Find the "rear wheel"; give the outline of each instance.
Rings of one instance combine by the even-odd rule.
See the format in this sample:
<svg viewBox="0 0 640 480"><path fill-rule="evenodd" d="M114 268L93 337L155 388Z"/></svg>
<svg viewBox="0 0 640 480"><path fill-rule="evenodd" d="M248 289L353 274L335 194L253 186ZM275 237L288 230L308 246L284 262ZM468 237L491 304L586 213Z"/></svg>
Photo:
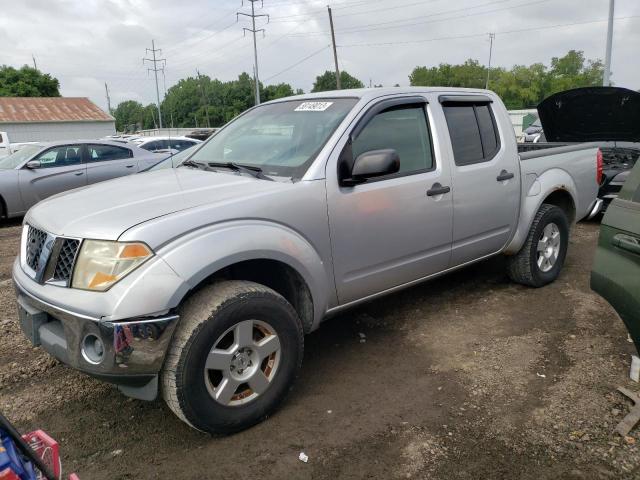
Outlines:
<svg viewBox="0 0 640 480"><path fill-rule="evenodd" d="M303 332L301 323L295 311L285 299L274 291L260 284L241 281L227 281L204 288L189 299L181 310L181 319L166 361L162 376L163 395L170 408L184 421L195 428L210 433L231 433L247 428L264 419L276 409L290 389L300 368L303 354Z"/></svg>
<svg viewBox="0 0 640 480"><path fill-rule="evenodd" d="M564 264L568 247L569 231L569 223L565 212L557 206L547 204L543 204L537 213L531 226L526 242L516 255L508 257L508 272L511 279L515 282L534 287L541 287L557 279Z"/></svg>

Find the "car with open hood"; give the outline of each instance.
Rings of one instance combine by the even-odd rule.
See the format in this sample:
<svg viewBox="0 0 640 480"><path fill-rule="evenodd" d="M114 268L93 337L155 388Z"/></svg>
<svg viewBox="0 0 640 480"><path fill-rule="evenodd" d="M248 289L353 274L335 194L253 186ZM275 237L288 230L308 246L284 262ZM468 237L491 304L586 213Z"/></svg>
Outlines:
<svg viewBox="0 0 640 480"><path fill-rule="evenodd" d="M600 147L602 154L602 177L598 196L602 205L601 211L605 211L612 200L617 197L628 175L628 171L632 169L640 156L640 92L618 87L584 87L560 92L550 96L537 106L539 117L546 141L519 144L519 152L526 152L581 143L591 143Z"/></svg>

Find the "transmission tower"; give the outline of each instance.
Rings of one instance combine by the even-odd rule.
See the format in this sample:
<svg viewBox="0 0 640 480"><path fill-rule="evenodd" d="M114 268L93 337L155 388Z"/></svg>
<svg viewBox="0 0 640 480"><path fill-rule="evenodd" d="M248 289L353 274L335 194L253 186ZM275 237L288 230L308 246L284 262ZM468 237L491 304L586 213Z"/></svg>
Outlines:
<svg viewBox="0 0 640 480"><path fill-rule="evenodd" d="M250 17L252 22L252 28L243 28L243 33L249 32L253 34L254 54L254 72L255 94L255 101L256 105L260 104L259 78L258 69L258 63L257 46L256 33L261 32L265 35L265 29L256 29L256 18L263 17L267 17L267 24L269 21L269 14L255 14L255 3L259 1L263 8L263 0L246 0L251 3L251 14L240 12L236 12L237 19L241 16ZM244 6L244 0L242 2L242 6Z"/></svg>
<svg viewBox="0 0 640 480"><path fill-rule="evenodd" d="M146 55L151 51L152 58L143 57L143 63L148 62L152 63L154 67L148 67L146 71L153 71L155 76L156 92L157 106L158 112L159 128L163 128L161 111L160 104L159 94L158 73L160 71L164 73L164 69L166 65L166 59L157 58L157 55L162 55L161 49L156 49L155 46L154 40L152 40L152 49L146 49ZM162 66L158 67L159 63Z"/></svg>

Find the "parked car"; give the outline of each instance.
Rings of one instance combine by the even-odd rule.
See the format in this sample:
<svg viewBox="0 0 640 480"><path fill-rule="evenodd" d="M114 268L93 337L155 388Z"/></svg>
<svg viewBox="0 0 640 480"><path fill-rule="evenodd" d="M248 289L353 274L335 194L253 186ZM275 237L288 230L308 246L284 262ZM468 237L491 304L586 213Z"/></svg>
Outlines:
<svg viewBox="0 0 640 480"><path fill-rule="evenodd" d="M519 144L519 151L523 152L572 145L582 142L590 142L601 149L603 168L598 198L600 207L594 214L606 211L609 204L616 197L622 186L627 175L625 172L633 168L640 156L640 93L632 90L616 87L586 87L560 92L547 98L537 106L544 131L540 138L531 143Z"/></svg>
<svg viewBox="0 0 640 480"><path fill-rule="evenodd" d="M618 197L612 201L602 221L600 235L591 277L591 287L614 307L628 330L638 352L640 352L640 161L630 173L628 178Z"/></svg>
<svg viewBox="0 0 640 480"><path fill-rule="evenodd" d="M70 366L113 383L129 396L153 401L160 390L171 409L185 422L201 431L230 433L253 425L272 413L291 387L301 367L305 334L315 330L325 318L342 310L495 255L507 254L509 276L516 282L538 288L556 279L563 267L572 223L588 215L597 198L597 148L581 146L531 153L520 161L509 115L499 97L490 91L446 88L391 88L327 92L281 99L252 108L221 129L180 166L115 180L52 198L31 209L25 218L21 253L12 268L22 327L31 341Z"/></svg>
<svg viewBox="0 0 640 480"><path fill-rule="evenodd" d="M163 160L157 164L146 169L145 171L154 171L163 169L176 168L182 164L185 160L197 150L197 145L188 148L180 152L172 151L169 157Z"/></svg>
<svg viewBox="0 0 640 480"><path fill-rule="evenodd" d="M7 132L0 131L0 159L1 159L16 152L27 145L38 143L36 142L26 142L12 143Z"/></svg>
<svg viewBox="0 0 640 480"><path fill-rule="evenodd" d="M125 145L113 142L92 140L88 141L66 141L32 144L26 145L16 152L0 160L0 218L9 218L23 215L28 209L43 199L62 192L106 180L139 172L163 160L165 156L157 155L131 145Z"/></svg>
<svg viewBox="0 0 640 480"><path fill-rule="evenodd" d="M523 131L523 142L532 142L537 141L540 137L543 131L540 119L538 118L528 127Z"/></svg>
<svg viewBox="0 0 640 480"><path fill-rule="evenodd" d="M161 137L157 136L155 137L143 137L133 140L133 143L143 149L150 151L156 151L170 149L178 151L181 151L203 142L199 140L183 136L169 137Z"/></svg>

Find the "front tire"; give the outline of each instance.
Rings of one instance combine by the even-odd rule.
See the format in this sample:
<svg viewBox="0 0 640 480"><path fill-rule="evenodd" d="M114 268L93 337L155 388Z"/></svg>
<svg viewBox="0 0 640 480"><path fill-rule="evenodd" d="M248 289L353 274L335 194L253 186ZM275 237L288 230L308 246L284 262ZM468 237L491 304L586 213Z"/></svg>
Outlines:
<svg viewBox="0 0 640 480"><path fill-rule="evenodd" d="M277 408L291 388L301 366L304 342L302 325L294 309L284 298L271 289L256 283L244 281L226 281L205 287L188 299L180 310L181 317L162 372L162 387L164 400L178 417L196 429L213 434L230 434L250 427L266 418Z"/></svg>
<svg viewBox="0 0 640 480"><path fill-rule="evenodd" d="M564 264L568 248L569 232L569 221L564 211L556 206L548 204L542 204L533 221L524 245L516 255L508 257L508 274L512 281L525 285L538 288L550 283L557 279Z"/></svg>

